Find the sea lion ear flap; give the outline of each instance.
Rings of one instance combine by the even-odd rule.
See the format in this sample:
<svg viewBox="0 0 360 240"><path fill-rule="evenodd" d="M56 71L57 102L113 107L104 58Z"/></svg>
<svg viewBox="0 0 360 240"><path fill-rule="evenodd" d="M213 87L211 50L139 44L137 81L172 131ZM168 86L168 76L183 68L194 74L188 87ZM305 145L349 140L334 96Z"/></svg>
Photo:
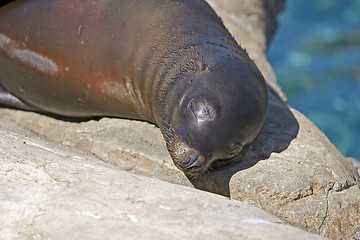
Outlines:
<svg viewBox="0 0 360 240"><path fill-rule="evenodd" d="M205 98L199 97L201 98L192 98L189 102L187 106L188 113L193 117L195 118L197 122L211 121L215 119L217 115L216 107L212 104Z"/></svg>
<svg viewBox="0 0 360 240"><path fill-rule="evenodd" d="M208 66L206 64L199 60L196 60L195 63L195 72L198 73L208 70Z"/></svg>

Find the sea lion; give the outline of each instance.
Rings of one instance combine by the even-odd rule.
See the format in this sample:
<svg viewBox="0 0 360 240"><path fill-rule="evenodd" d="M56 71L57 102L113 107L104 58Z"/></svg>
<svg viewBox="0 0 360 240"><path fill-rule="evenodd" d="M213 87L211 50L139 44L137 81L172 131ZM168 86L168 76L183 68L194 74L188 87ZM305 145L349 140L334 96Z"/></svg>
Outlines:
<svg viewBox="0 0 360 240"><path fill-rule="evenodd" d="M221 20L209 5L204 0L102 0L96 1L74 0L18 0L0 7L0 102L15 107L73 117L109 116L143 120L151 122L159 126L164 137L174 164L189 176L196 176L203 173L215 160L232 158L238 154L243 147L251 143L262 129L267 113L267 87L262 75L254 63L225 28Z"/></svg>

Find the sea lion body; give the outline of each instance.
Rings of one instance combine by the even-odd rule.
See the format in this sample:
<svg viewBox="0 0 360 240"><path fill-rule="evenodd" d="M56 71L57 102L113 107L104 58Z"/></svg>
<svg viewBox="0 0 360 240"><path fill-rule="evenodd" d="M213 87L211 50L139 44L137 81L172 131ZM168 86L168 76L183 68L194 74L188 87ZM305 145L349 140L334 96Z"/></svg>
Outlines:
<svg viewBox="0 0 360 240"><path fill-rule="evenodd" d="M47 112L73 117L110 116L144 120L157 124L160 128L167 142L169 151L176 165L189 175L196 175L205 171L213 160L232 157L240 151L243 146L249 144L259 133L265 120L267 109L267 88L261 73L224 27L220 19L204 0L104 0L100 1L62 0L17 0L0 8L0 102L20 107ZM12 97L15 101L7 101L1 90Z"/></svg>

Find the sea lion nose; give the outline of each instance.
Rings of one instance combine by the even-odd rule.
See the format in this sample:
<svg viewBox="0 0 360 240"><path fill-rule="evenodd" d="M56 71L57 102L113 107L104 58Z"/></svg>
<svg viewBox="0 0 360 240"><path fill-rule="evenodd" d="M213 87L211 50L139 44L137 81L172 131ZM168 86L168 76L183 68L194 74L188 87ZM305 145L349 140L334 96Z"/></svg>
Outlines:
<svg viewBox="0 0 360 240"><path fill-rule="evenodd" d="M202 161L200 159L198 154L196 153L192 153L190 154L189 154L187 158L184 162L185 164L184 163L184 168L189 169L196 167L200 167L202 165Z"/></svg>

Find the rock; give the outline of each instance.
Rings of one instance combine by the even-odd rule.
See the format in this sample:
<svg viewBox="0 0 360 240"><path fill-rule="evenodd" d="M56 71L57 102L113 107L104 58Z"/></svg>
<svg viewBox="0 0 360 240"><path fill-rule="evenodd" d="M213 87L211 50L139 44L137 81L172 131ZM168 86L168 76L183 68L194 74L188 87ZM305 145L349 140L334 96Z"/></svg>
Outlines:
<svg viewBox="0 0 360 240"><path fill-rule="evenodd" d="M352 164L355 168L357 170L359 177L360 175L360 161L357 159L350 157L348 158L347 158Z"/></svg>
<svg viewBox="0 0 360 240"><path fill-rule="evenodd" d="M17 126L27 129L48 140L68 146L96 156L106 162L126 171L150 177L155 177L170 182L188 186L192 186L191 182L187 179L185 175L175 167L167 150L165 142L159 129L154 125L138 121L111 118L103 118L99 120L93 120L78 122L63 120L35 113L0 108L0 125Z"/></svg>
<svg viewBox="0 0 360 240"><path fill-rule="evenodd" d="M278 152L274 151L270 156L257 157L257 149L264 149L276 140L273 135L278 128L279 138L291 135L286 134L286 125L282 128L270 124L265 126L263 132L252 146L255 150L248 150L245 155L238 158L219 169L201 177L194 184L198 188L227 195L234 199L246 202L259 207L297 226L333 239L349 239L360 224L360 198L359 179L356 171L350 161L346 160L330 142L321 131L300 113L292 109L292 112L300 124L299 132L286 149ZM218 192L222 185L229 187L223 188L223 192ZM267 152L263 150L263 154Z"/></svg>
<svg viewBox="0 0 360 240"><path fill-rule="evenodd" d="M336 239L334 236L350 236L359 224L359 190L356 185L357 179L356 172L349 161L338 161L344 158L319 130L308 120L295 110L287 112L289 119L293 112L297 120L303 123L300 128L291 128L294 122L288 121L282 126L279 119L268 121L263 132L245 154L215 169L202 177L191 183L172 163L159 130L152 125L136 121L104 118L98 121L92 120L78 123L60 120L34 113L5 109L0 109L0 118L1 126L14 126L26 128L37 134L42 138L78 149L89 154L93 154L106 163L130 172L157 178L183 185L189 186L193 184L198 188L228 196L235 199L250 203L274 214L299 227ZM285 111L279 106L273 106L275 113ZM342 223L338 230L334 231L334 223ZM276 135L272 127L277 129ZM291 139L291 145L286 143ZM270 151L276 147L277 151Z"/></svg>
<svg viewBox="0 0 360 240"><path fill-rule="evenodd" d="M288 148L280 153L272 153L268 159L254 163L257 168L249 168L243 171L237 171L230 179L231 198L247 202L273 213L295 225L314 232L320 233L330 238L350 237L353 232L360 224L360 190L358 186L359 180L355 170L321 132L313 124L297 111L293 110L295 116L301 124L298 135L291 143ZM341 228L334 227L333 222L341 222ZM337 205L336 209L330 206ZM351 220L348 215L351 211ZM331 230L337 229L337 233Z"/></svg>
<svg viewBox="0 0 360 240"><path fill-rule="evenodd" d="M226 167L220 172L216 171L212 172L212 176L206 175L195 184L200 188L216 192L216 188L228 185L231 198L247 202L266 210L295 225L313 232L319 233L332 239L349 239L360 235L360 203L359 176L351 165L330 142L323 133L301 114L292 108L293 117L283 101L287 100L276 82L276 78L266 60L265 51L276 26L276 14L284 8L284 1L280 0L247 1L227 0L212 0L209 1L221 16L228 29L242 45L246 47L250 55L261 70L270 87L269 106L269 115L262 132L252 146L253 151L245 152L243 157L237 160L241 163ZM270 149L271 153L269 157L265 155Z"/></svg>
<svg viewBox="0 0 360 240"><path fill-rule="evenodd" d="M76 149L103 161L104 166L113 166L113 171L118 171L120 176L126 174L122 170L187 186L194 187L223 195L252 204L274 214L292 224L333 239L343 239L360 238L360 209L359 176L350 162L345 159L329 141L324 134L299 112L291 108L284 102L286 98L277 84L275 75L266 59L265 52L276 22L276 14L283 8L283 0L211 0L210 2L217 12L221 15L230 31L241 44L246 47L249 53L264 74L269 86L269 112L264 128L254 143L239 156L231 161L217 163L212 171L197 179L190 181L173 164L168 154L160 132L154 125L142 122L119 119L104 118L99 120L79 121L68 121L34 113L5 109L0 109L0 126L8 128L4 131L8 134L19 131L18 128L24 128L38 135L41 139L68 146L69 155ZM94 194L90 188L81 192L87 196ZM115 178L110 178L104 182L117 182ZM20 160L29 154L17 155ZM65 195L59 189L59 197ZM77 181L72 185L76 188ZM197 197L192 202L198 202ZM55 144L50 146L61 147ZM30 133L29 138L34 138ZM143 177L131 177L138 179ZM86 228L86 224L80 227Z"/></svg>
<svg viewBox="0 0 360 240"><path fill-rule="evenodd" d="M261 239L287 239L291 235L293 239L323 239L323 238L288 225L281 220L259 209L243 203L212 194L150 178L134 175L117 169L93 156L38 138L31 133L20 128L0 127L0 212L2 217L0 221L0 239L147 239Z"/></svg>

